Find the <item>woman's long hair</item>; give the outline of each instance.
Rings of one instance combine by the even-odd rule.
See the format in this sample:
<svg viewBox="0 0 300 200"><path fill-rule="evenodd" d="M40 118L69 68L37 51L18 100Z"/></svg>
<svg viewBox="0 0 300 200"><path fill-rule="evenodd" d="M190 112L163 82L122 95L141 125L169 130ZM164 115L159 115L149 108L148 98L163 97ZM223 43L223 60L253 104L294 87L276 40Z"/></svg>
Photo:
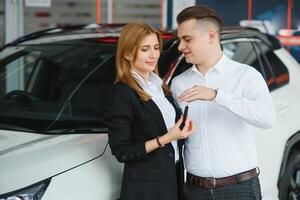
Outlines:
<svg viewBox="0 0 300 200"><path fill-rule="evenodd" d="M116 56L116 82L121 82L125 83L135 91L141 99L145 101L149 100L152 97L148 94L140 87L131 73L131 66L129 61L124 57L127 55L133 55L133 61L135 61L137 56L137 51L140 44L143 39L147 36L151 34L156 34L159 42L160 50L161 52L163 43L162 38L160 32L149 25L145 23L141 22L132 22L134 23L129 23L122 28L121 34L118 41L118 46ZM165 94L170 95L170 91L164 82L163 87ZM158 70L156 65L154 73L158 74Z"/></svg>

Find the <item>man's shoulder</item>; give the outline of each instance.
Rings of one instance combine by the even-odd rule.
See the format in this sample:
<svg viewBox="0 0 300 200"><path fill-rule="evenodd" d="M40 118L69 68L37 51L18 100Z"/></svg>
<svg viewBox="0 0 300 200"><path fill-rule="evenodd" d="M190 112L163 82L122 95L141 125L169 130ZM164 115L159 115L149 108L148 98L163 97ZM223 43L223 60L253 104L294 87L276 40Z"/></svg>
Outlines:
<svg viewBox="0 0 300 200"><path fill-rule="evenodd" d="M236 74L236 72L241 72L239 73L243 76L247 74L251 76L256 75L254 76L259 76L262 74L258 71L254 68L254 67L247 64L238 62L231 59L230 60L230 65Z"/></svg>
<svg viewBox="0 0 300 200"><path fill-rule="evenodd" d="M253 67L247 64L238 62L231 59L227 59L229 60L228 62L229 66L231 66L235 71L238 70L245 72L251 70L249 71L255 70Z"/></svg>

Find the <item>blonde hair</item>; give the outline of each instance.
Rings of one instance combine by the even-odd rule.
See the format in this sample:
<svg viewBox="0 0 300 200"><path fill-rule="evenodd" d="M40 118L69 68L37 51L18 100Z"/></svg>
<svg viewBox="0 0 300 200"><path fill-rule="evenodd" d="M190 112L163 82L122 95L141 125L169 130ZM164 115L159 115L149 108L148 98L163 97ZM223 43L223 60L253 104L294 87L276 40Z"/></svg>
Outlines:
<svg viewBox="0 0 300 200"><path fill-rule="evenodd" d="M129 23L122 28L121 34L118 41L118 46L116 56L116 82L120 82L125 83L135 91L141 99L145 101L149 100L152 97L148 94L140 87L131 73L131 66L129 61L124 57L127 55L133 55L133 61L135 61L137 56L137 51L140 44L143 39L147 36L151 34L156 34L159 42L160 50L161 52L163 43L162 38L160 32L149 25L145 23L141 22L132 22L134 23ZM164 82L163 87L165 94L170 95L170 91ZM158 70L156 65L154 73L158 74Z"/></svg>

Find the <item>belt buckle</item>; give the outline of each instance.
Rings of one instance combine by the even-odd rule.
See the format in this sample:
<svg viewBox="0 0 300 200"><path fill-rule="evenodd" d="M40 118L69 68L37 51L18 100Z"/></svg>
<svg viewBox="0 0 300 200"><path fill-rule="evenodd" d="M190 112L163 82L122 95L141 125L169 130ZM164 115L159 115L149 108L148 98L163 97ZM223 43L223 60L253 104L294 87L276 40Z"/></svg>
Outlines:
<svg viewBox="0 0 300 200"><path fill-rule="evenodd" d="M216 179L211 177L208 177L204 179L208 182L208 183L207 187L210 188L215 188L216 186Z"/></svg>

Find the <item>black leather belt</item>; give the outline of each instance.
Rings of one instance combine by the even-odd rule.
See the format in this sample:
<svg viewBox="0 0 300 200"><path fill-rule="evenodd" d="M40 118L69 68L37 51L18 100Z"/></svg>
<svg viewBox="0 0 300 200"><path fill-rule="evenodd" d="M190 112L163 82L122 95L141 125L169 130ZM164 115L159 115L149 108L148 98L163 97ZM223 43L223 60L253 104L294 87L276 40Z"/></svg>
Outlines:
<svg viewBox="0 0 300 200"><path fill-rule="evenodd" d="M235 184L257 177L258 174L256 168L255 168L248 171L243 172L238 174L227 177L221 178L205 178L196 176L187 172L187 182L199 187L211 189L214 188L222 187Z"/></svg>

